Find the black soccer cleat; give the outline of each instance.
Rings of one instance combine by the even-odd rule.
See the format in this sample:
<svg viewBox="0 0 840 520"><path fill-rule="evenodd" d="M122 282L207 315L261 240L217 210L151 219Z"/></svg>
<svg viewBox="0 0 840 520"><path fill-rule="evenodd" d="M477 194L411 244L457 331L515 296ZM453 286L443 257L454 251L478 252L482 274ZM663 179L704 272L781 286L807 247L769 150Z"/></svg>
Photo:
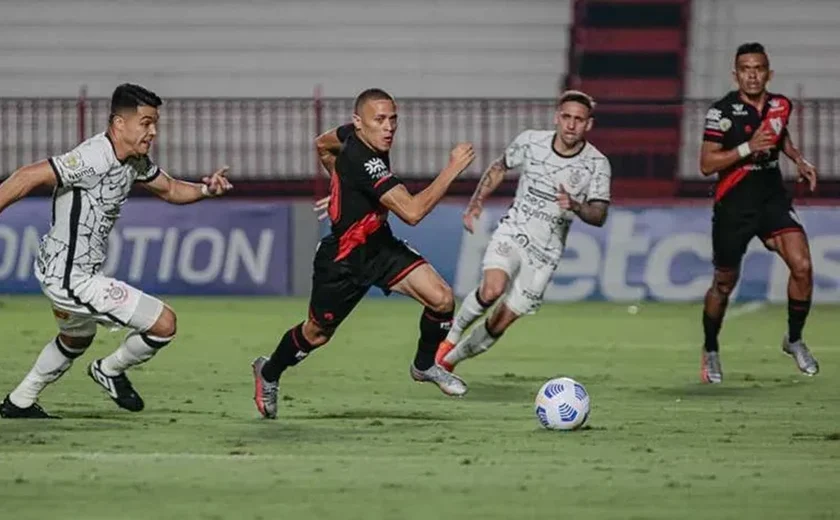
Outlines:
<svg viewBox="0 0 840 520"><path fill-rule="evenodd" d="M21 408L11 402L10 397L7 395L0 406L0 417L7 419L59 419L60 417L48 414L39 404L35 403L26 408Z"/></svg>
<svg viewBox="0 0 840 520"><path fill-rule="evenodd" d="M134 389L130 381L124 373L116 376L109 376L103 373L101 369L101 359L91 363L88 368L88 374L92 380L104 389L115 403L121 408L134 412L142 411L144 407L144 401Z"/></svg>

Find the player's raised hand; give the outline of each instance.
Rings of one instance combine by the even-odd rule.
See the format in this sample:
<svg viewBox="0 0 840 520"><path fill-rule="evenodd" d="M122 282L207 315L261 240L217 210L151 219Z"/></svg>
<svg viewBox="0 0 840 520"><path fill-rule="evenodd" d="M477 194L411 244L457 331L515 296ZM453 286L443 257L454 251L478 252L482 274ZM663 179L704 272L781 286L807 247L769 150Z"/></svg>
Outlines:
<svg viewBox="0 0 840 520"><path fill-rule="evenodd" d="M749 145L751 153L760 153L772 149L775 145L775 134L770 128L762 127L752 135L749 141Z"/></svg>
<svg viewBox="0 0 840 520"><path fill-rule="evenodd" d="M812 192L816 189L818 175L815 166L803 158L801 158L796 162L798 175L797 182L808 181L810 191Z"/></svg>
<svg viewBox="0 0 840 520"><path fill-rule="evenodd" d="M234 187L225 176L229 170L229 166L225 166L208 176L202 177L202 181L207 187L207 194L212 197L221 196Z"/></svg>
<svg viewBox="0 0 840 520"><path fill-rule="evenodd" d="M331 197L329 195L316 201L313 207L314 212L318 213L317 217L319 221L325 220L329 216L328 212L329 202Z"/></svg>
<svg viewBox="0 0 840 520"><path fill-rule="evenodd" d="M460 143L450 152L450 160L448 166L456 170L460 174L472 163L475 158L475 152L471 143Z"/></svg>
<svg viewBox="0 0 840 520"><path fill-rule="evenodd" d="M462 216L464 228L470 233L474 233L474 220L478 219L482 212L482 203L479 201L470 201Z"/></svg>

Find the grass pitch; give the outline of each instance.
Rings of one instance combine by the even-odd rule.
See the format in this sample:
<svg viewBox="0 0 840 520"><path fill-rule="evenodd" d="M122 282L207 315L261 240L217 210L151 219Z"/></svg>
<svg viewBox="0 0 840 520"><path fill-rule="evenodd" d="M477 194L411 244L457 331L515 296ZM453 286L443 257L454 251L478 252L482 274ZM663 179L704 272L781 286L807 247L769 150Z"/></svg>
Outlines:
<svg viewBox="0 0 840 520"><path fill-rule="evenodd" d="M102 328L92 348L61 381L47 389L40 403L49 411L64 416L62 421L0 421L0 518L147 519L368 519L683 518L840 518L836 488L840 478L840 343L835 339L837 307L815 306L805 336L823 368L818 378L802 377L778 346L787 323L784 307L767 307L727 320L722 334L723 386L699 385L700 308L696 305L647 304L634 316L622 305L597 303L546 305L539 314L517 323L489 353L458 367L471 389L464 399L445 398L434 386L414 384L407 375L416 340L420 306L400 298L365 300L339 331L332 342L283 376L280 419L261 421L252 403L251 359L271 352L283 331L305 315L303 299L171 299L179 318L179 338L150 363L132 371L132 380L148 406L138 415L120 410L83 373L88 361L108 354L123 337ZM0 299L4 349L0 372L0 392L4 395L16 385L55 330L47 301L36 297L4 297ZM586 430L568 433L540 430L533 411L533 396L544 381L560 374L580 380L592 396L592 413Z"/></svg>

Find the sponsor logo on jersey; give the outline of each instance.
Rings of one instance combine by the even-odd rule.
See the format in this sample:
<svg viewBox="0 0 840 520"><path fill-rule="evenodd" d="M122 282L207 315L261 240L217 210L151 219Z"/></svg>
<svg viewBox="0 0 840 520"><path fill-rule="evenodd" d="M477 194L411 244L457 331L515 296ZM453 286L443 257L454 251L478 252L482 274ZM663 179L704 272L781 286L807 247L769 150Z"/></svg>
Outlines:
<svg viewBox="0 0 840 520"><path fill-rule="evenodd" d="M376 157L371 159L364 163L364 167L366 171L372 178L377 180L385 177L390 174L387 166L381 158Z"/></svg>
<svg viewBox="0 0 840 520"><path fill-rule="evenodd" d="M748 114L748 112L744 109L744 105L740 103L735 103L737 104L732 104L732 115L737 116L744 116Z"/></svg>

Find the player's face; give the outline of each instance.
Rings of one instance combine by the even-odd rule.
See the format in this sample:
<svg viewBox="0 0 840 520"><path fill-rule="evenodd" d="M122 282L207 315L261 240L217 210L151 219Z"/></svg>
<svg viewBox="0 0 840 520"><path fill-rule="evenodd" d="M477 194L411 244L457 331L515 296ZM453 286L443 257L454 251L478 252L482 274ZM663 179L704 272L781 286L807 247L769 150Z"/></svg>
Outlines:
<svg viewBox="0 0 840 520"><path fill-rule="evenodd" d="M569 147L573 147L579 143L584 137L586 133L591 127L592 123L590 111L585 105L574 101L569 101L561 104L555 115L556 130L564 146Z"/></svg>
<svg viewBox="0 0 840 520"><path fill-rule="evenodd" d="M128 112L119 116L116 121L122 139L126 147L130 149L133 155L144 155L148 153L155 138L157 133L157 124L159 117L159 113L157 108L148 106L139 106L135 112Z"/></svg>
<svg viewBox="0 0 840 520"><path fill-rule="evenodd" d="M379 152L386 152L390 150L397 127L397 113L395 103L389 100L370 100L363 105L359 114L353 114L354 124L362 139L369 145Z"/></svg>
<svg viewBox="0 0 840 520"><path fill-rule="evenodd" d="M740 91L749 96L759 96L764 92L768 83L772 77L772 72L769 68L769 63L766 55L761 53L751 53L738 56L735 63L734 78Z"/></svg>

